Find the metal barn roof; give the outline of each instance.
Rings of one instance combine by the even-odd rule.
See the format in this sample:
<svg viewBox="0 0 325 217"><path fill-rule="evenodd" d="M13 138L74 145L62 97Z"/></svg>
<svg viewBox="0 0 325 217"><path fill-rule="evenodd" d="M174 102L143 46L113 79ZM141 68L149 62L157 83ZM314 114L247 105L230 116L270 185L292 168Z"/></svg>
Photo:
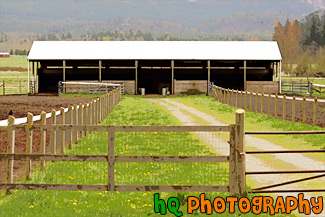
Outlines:
<svg viewBox="0 0 325 217"><path fill-rule="evenodd" d="M28 57L29 60L275 60L282 60L281 55L276 41L271 41L34 41Z"/></svg>

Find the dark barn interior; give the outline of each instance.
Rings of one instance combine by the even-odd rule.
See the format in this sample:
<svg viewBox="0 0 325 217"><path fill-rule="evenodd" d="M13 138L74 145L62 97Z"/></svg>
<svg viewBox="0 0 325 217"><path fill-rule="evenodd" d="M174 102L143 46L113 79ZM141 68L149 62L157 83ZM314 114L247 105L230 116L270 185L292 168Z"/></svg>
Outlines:
<svg viewBox="0 0 325 217"><path fill-rule="evenodd" d="M144 88L146 94L162 94L163 88L167 88L170 94L193 93L207 93L211 82L220 87L242 90L247 90L250 81L258 81L269 82L268 85L279 80L281 65L281 55L276 42L147 42L67 42L34 42L28 58L29 63L29 75L38 79L38 93L57 92L59 81L109 82L119 82L125 85L128 94L138 94L140 88Z"/></svg>
<svg viewBox="0 0 325 217"><path fill-rule="evenodd" d="M172 85L172 70L171 61L161 60L162 61L152 60L154 61L147 60L145 61L139 60L137 69L138 83L138 88L145 88L147 94L161 94L161 89L166 87L171 91ZM244 61L228 61L210 60L210 81L216 85L226 88L244 90ZM36 70L39 77L39 92L56 92L58 87L58 82L63 80L63 66L62 61L50 61L42 60L37 65L41 66ZM131 81L135 81L135 60L102 60L101 80ZM68 81L99 81L99 66L98 61L90 60L77 61L72 60L66 61L65 70L65 79ZM174 60L174 80L185 80L189 81L202 80L208 80L208 71L207 60L194 61L182 60ZM273 77L273 61L247 61L246 78L247 81L272 81Z"/></svg>

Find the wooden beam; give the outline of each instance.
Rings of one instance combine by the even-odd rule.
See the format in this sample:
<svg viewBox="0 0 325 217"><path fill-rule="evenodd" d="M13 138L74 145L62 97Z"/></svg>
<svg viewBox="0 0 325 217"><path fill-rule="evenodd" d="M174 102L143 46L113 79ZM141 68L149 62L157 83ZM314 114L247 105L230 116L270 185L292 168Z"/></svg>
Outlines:
<svg viewBox="0 0 325 217"><path fill-rule="evenodd" d="M99 82L103 81L102 80L101 71L102 73L102 60L99 60Z"/></svg>
<svg viewBox="0 0 325 217"><path fill-rule="evenodd" d="M244 91L248 90L247 89L246 84L246 71L247 69L246 64L246 60L244 60Z"/></svg>
<svg viewBox="0 0 325 217"><path fill-rule="evenodd" d="M207 61L208 70L208 74L207 87L207 94L209 94L209 90L210 80L210 60Z"/></svg>
<svg viewBox="0 0 325 217"><path fill-rule="evenodd" d="M138 94L138 60L135 60L135 94Z"/></svg>
<svg viewBox="0 0 325 217"><path fill-rule="evenodd" d="M63 80L65 83L66 79L66 60L63 60Z"/></svg>
<svg viewBox="0 0 325 217"><path fill-rule="evenodd" d="M171 83L172 81L171 86L171 93L173 96L174 92L174 84L175 86L174 81L174 60L171 60L171 70L172 76L171 81L172 79Z"/></svg>

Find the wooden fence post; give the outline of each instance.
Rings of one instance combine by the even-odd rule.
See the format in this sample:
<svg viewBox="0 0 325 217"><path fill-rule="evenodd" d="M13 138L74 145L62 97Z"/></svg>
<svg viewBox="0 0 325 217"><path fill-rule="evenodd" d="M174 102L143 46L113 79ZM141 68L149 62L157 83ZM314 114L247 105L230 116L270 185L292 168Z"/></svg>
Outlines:
<svg viewBox="0 0 325 217"><path fill-rule="evenodd" d="M87 103L84 103L83 118L83 125L89 125L88 121L89 121L88 111L89 107L88 108ZM87 134L87 131L85 131L87 130L83 131L84 136L88 135Z"/></svg>
<svg viewBox="0 0 325 217"><path fill-rule="evenodd" d="M40 154L45 154L46 152L46 131L42 130L44 129L42 127L40 133L41 134L40 143ZM42 111L41 114L41 118L40 123L42 126L46 126L46 112ZM44 170L45 166L45 161L43 160L40 165L40 170Z"/></svg>
<svg viewBox="0 0 325 217"><path fill-rule="evenodd" d="M226 104L226 89L224 88L222 88L223 94L223 103ZM114 105L115 107L115 103L114 101ZM114 93L114 95L115 95L115 94Z"/></svg>
<svg viewBox="0 0 325 217"><path fill-rule="evenodd" d="M89 123L87 124L92 125L93 125L93 102L92 100L89 104L88 113L88 117ZM90 131L89 132L90 134Z"/></svg>
<svg viewBox="0 0 325 217"><path fill-rule="evenodd" d="M73 109L73 125L77 125L78 123L78 113L77 106L76 103L73 107L74 111ZM76 129L72 130L72 141L73 143L77 143L78 137L78 133Z"/></svg>
<svg viewBox="0 0 325 217"><path fill-rule="evenodd" d="M229 94L230 92L228 87L227 92L227 104L230 105L229 98Z"/></svg>
<svg viewBox="0 0 325 217"><path fill-rule="evenodd" d="M5 80L3 80L3 95L5 95Z"/></svg>
<svg viewBox="0 0 325 217"><path fill-rule="evenodd" d="M236 98L235 96L236 100L236 107L238 107L238 88L236 91Z"/></svg>
<svg viewBox="0 0 325 217"><path fill-rule="evenodd" d="M256 91L255 95L256 93L255 98L255 112L258 112L257 104L258 100L258 94Z"/></svg>
<svg viewBox="0 0 325 217"><path fill-rule="evenodd" d="M283 106L283 114L282 117L283 115L283 120L287 119L286 118L286 97L287 96L283 95L283 104L282 102Z"/></svg>
<svg viewBox="0 0 325 217"><path fill-rule="evenodd" d="M245 104L244 102L245 106L244 104L245 111L247 108L247 89L245 92Z"/></svg>
<svg viewBox="0 0 325 217"><path fill-rule="evenodd" d="M229 161L229 188L231 195L237 195L239 194L239 190L237 182L237 168L236 161L237 163L236 156L236 145L235 141L236 135L235 129L236 125L230 125L230 142Z"/></svg>
<svg viewBox="0 0 325 217"><path fill-rule="evenodd" d="M244 108L244 92L242 91L240 91L240 107L243 108Z"/></svg>
<svg viewBox="0 0 325 217"><path fill-rule="evenodd" d="M269 92L268 97L268 115L270 115L270 102L271 94Z"/></svg>
<svg viewBox="0 0 325 217"><path fill-rule="evenodd" d="M61 155L65 153L65 136L66 130L60 130L60 153ZM61 120L61 124L63 125L66 124L66 120L64 108L62 106L60 109Z"/></svg>
<svg viewBox="0 0 325 217"><path fill-rule="evenodd" d="M260 111L263 115L264 110L263 112L263 102L264 98L264 94L262 91L261 96L261 111Z"/></svg>
<svg viewBox="0 0 325 217"><path fill-rule="evenodd" d="M51 154L56 154L56 130L52 129L54 130L51 130L50 141L50 146ZM56 125L56 111L53 109L52 108L51 115L51 125Z"/></svg>
<svg viewBox="0 0 325 217"><path fill-rule="evenodd" d="M13 116L9 116L8 118L7 137L8 141L7 152L9 154L14 154L15 144L15 131L14 127L15 119ZM8 185L9 184L13 183L13 172L14 160L8 160L7 181ZM6 194L10 194L10 189L6 190Z"/></svg>
<svg viewBox="0 0 325 217"><path fill-rule="evenodd" d="M110 127L108 131L108 191L114 191L115 189L114 175L115 161L115 135L114 128Z"/></svg>
<svg viewBox="0 0 325 217"><path fill-rule="evenodd" d="M292 101L292 121L295 121L295 96L293 96Z"/></svg>
<svg viewBox="0 0 325 217"><path fill-rule="evenodd" d="M33 123L33 114L32 114L28 112L27 117L27 122L26 139L26 153L28 154L32 154L32 144L33 132L29 129L32 127ZM30 160L28 160L24 162L26 162L26 166L25 170L26 180L30 180L31 179L31 175L32 161Z"/></svg>
<svg viewBox="0 0 325 217"><path fill-rule="evenodd" d="M306 99L307 98L303 97L302 106L302 123L305 123L305 107Z"/></svg>
<svg viewBox="0 0 325 217"><path fill-rule="evenodd" d="M83 104L81 103L79 103L78 118L78 124L79 126L83 125ZM83 137L83 133L82 131L78 131L78 138L82 138Z"/></svg>
<svg viewBox="0 0 325 217"><path fill-rule="evenodd" d="M253 92L251 90L250 95L250 110L253 111L252 106L252 98Z"/></svg>
<svg viewBox="0 0 325 217"><path fill-rule="evenodd" d="M97 106L98 108L98 103L97 99L95 100L94 101L94 124L96 125L98 122L97 118L98 116L97 117L98 110Z"/></svg>
<svg viewBox="0 0 325 217"><path fill-rule="evenodd" d="M275 110L275 116L277 119L277 106L278 98L278 94L276 94L275 97L275 108L274 106Z"/></svg>
<svg viewBox="0 0 325 217"><path fill-rule="evenodd" d="M241 196L245 192L246 184L246 179L245 175L246 171L245 158L245 152L244 141L245 131L244 127L245 127L244 123L245 115L245 111L242 109L238 109L237 111L236 109L236 114L235 141L236 155L237 175L237 179L236 179L238 186L239 192L238 192Z"/></svg>
<svg viewBox="0 0 325 217"><path fill-rule="evenodd" d="M216 90L216 99L219 103L219 87L217 87Z"/></svg>
<svg viewBox="0 0 325 217"><path fill-rule="evenodd" d="M94 125L96 125L97 122L96 117L97 117L96 112L96 100L94 100L92 104L93 106L92 112L93 111L92 115L93 117L92 116L93 124Z"/></svg>
<svg viewBox="0 0 325 217"><path fill-rule="evenodd" d="M70 129L68 130L67 131L67 136L68 148L71 149L72 147L72 142L73 144L72 140L73 136L72 135L72 130ZM73 112L71 104L69 107L68 105L68 110L69 124L72 125L73 123Z"/></svg>
<svg viewBox="0 0 325 217"><path fill-rule="evenodd" d="M314 100L313 113L313 125L316 125L316 118L317 104L317 96Z"/></svg>

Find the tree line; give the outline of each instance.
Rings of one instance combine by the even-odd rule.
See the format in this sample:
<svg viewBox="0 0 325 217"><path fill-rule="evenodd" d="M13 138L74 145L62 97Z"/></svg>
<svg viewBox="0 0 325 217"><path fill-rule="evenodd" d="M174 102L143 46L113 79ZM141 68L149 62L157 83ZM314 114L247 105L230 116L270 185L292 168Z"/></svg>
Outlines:
<svg viewBox="0 0 325 217"><path fill-rule="evenodd" d="M283 58L283 70L291 75L300 76L306 76L321 72L325 73L325 13L315 12L305 17L305 19L300 22L296 20L292 21L287 20L283 26L279 21L274 29L273 40L277 41Z"/></svg>

